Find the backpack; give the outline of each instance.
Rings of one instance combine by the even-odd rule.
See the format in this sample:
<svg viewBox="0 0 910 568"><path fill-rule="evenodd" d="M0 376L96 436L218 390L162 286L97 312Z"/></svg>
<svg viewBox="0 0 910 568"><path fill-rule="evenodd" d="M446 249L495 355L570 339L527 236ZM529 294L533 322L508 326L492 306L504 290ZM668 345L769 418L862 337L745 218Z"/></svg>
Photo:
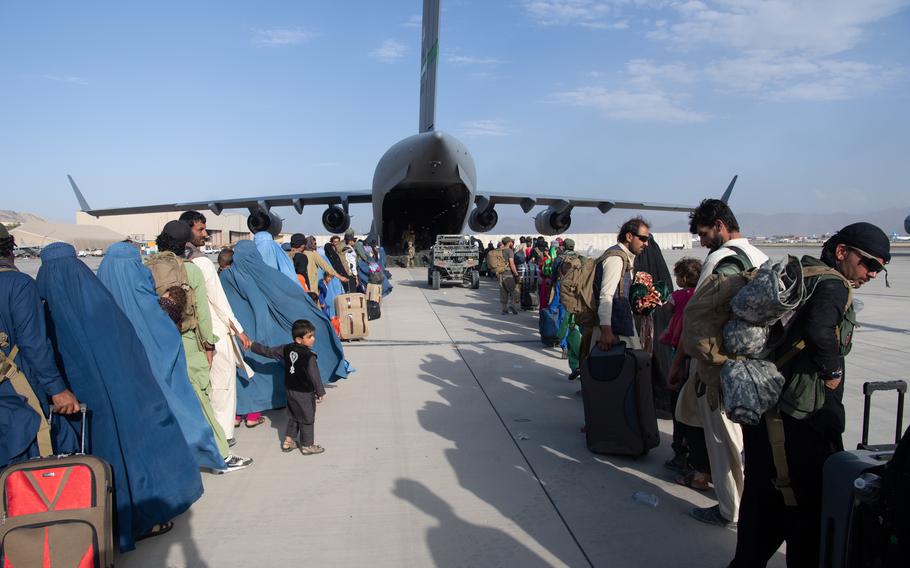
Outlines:
<svg viewBox="0 0 910 568"><path fill-rule="evenodd" d="M723 333L725 325L731 317L730 301L755 275L750 258L742 250L735 247L727 247L736 254L721 259L714 271L697 289L684 310L683 330L680 339L680 346L688 356L695 360L711 366L722 366L730 358L723 348ZM717 272L721 265L742 267L740 274L730 275Z"/></svg>
<svg viewBox="0 0 910 568"><path fill-rule="evenodd" d="M616 250L608 250L596 259L587 258L576 255L569 255L565 256L559 267L560 281L560 301L567 311L574 315L577 324L585 327L598 325L597 310L600 296L595 292L599 285L599 278L602 274L600 267L607 258L617 256L623 259L624 273L631 269L628 259L622 251ZM618 290L622 291L623 281L621 277Z"/></svg>
<svg viewBox="0 0 910 568"><path fill-rule="evenodd" d="M197 339L200 335L198 332L199 324L196 312L196 300L194 292L188 282L186 270L183 265L185 261L168 250L151 256L145 260L145 265L151 272L155 285L155 290L159 297L173 287L179 287L186 292L187 300L180 326L180 332L184 333L191 330L197 331Z"/></svg>
<svg viewBox="0 0 910 568"><path fill-rule="evenodd" d="M502 249L495 249L486 254L486 259L488 270L493 272L497 277L507 269L506 263Z"/></svg>

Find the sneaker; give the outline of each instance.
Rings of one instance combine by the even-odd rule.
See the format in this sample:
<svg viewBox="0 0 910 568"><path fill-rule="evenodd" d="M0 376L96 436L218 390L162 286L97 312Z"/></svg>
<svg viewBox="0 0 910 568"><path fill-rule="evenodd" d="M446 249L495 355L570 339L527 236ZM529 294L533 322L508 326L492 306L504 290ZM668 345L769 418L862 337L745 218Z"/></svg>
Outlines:
<svg viewBox="0 0 910 568"><path fill-rule="evenodd" d="M236 443L236 439L234 438L229 438L228 440L227 438L227 443L229 447L229 448L234 446Z"/></svg>
<svg viewBox="0 0 910 568"><path fill-rule="evenodd" d="M500 312L504 315L507 315L509 313L507 309L506 311L505 309Z"/></svg>
<svg viewBox="0 0 910 568"><path fill-rule="evenodd" d="M705 508L695 508L690 511L690 516L699 521L704 523L722 527L734 529L737 527L737 523L726 519L719 513L719 505L714 505L716 506Z"/></svg>
<svg viewBox="0 0 910 568"><path fill-rule="evenodd" d="M250 466L253 462L252 458L248 458L231 454L225 459L226 469L222 472L224 473L241 470Z"/></svg>
<svg viewBox="0 0 910 568"><path fill-rule="evenodd" d="M509 311L513 314L517 315L518 313L518 311L513 307L515 306L509 306Z"/></svg>
<svg viewBox="0 0 910 568"><path fill-rule="evenodd" d="M571 372L568 376L568 380L571 381L577 380L581 375L581 368L579 367Z"/></svg>

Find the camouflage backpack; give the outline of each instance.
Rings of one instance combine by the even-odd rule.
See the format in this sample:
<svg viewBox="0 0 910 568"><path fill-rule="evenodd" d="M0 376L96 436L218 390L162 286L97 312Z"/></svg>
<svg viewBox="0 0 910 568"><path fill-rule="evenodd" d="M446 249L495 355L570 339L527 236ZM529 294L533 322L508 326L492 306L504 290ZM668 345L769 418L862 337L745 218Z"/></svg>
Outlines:
<svg viewBox="0 0 910 568"><path fill-rule="evenodd" d="M180 325L180 332L184 333L191 330L196 330L199 337L198 329L199 325L196 313L196 303L194 291L189 285L183 259L177 257L173 252L165 251L151 256L145 260L145 266L151 271L155 286L155 290L159 297L166 293L171 288L178 287L186 293L187 299Z"/></svg>

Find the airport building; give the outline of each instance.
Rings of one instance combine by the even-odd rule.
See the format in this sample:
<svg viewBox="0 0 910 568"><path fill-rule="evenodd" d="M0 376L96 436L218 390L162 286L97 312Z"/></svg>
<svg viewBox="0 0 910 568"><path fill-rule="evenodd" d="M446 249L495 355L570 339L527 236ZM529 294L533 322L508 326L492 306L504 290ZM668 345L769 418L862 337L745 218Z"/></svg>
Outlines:
<svg viewBox="0 0 910 568"><path fill-rule="evenodd" d="M166 223L179 217L180 212L153 213L107 216L97 218L80 211L76 213L76 225L104 227L138 242L148 243L154 241ZM234 214L216 215L203 211L207 221L207 229L210 236L209 242L212 247L219 247L232 244L252 237L246 224L247 215Z"/></svg>

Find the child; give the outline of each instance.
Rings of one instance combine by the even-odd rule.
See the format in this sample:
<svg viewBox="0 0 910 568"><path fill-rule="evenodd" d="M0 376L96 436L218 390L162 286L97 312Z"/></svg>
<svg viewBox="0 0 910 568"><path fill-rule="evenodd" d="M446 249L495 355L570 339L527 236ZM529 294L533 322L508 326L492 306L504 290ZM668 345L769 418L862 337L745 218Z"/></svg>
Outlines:
<svg viewBox="0 0 910 568"><path fill-rule="evenodd" d="M666 462L665 466L679 473L676 483L701 491L708 491L710 482L709 465L704 440L704 433L702 429L688 426L674 419L673 424L673 443L674 457ZM672 347L674 354L678 347L683 326L683 314L687 304L694 294L702 266L701 261L691 258L683 258L676 263L673 270L678 289L674 291L663 309L671 311L673 315L667 328L658 340ZM678 377L669 377L668 384L671 390L671 404L675 408L678 398L678 390L682 385Z"/></svg>
<svg viewBox="0 0 910 568"><path fill-rule="evenodd" d="M260 355L283 361L285 368L285 386L287 398L288 423L285 438L281 446L282 452L289 452L299 446L302 455L311 455L323 453L324 448L314 443L314 430L316 403L323 401L326 394L318 369L317 356L311 349L315 342L315 328L309 320L296 320L292 326L293 343L277 347L266 347L257 342L252 343L252 351ZM299 435L301 444L296 441Z"/></svg>
<svg viewBox="0 0 910 568"><path fill-rule="evenodd" d="M329 308L328 303L329 286L334 276L326 271L324 271L323 276L318 285L318 304L329 319L333 316Z"/></svg>
<svg viewBox="0 0 910 568"><path fill-rule="evenodd" d="M226 269L230 268L233 263L233 257L234 253L233 249L225 247L219 253L217 258L218 266L218 271L219 273Z"/></svg>

